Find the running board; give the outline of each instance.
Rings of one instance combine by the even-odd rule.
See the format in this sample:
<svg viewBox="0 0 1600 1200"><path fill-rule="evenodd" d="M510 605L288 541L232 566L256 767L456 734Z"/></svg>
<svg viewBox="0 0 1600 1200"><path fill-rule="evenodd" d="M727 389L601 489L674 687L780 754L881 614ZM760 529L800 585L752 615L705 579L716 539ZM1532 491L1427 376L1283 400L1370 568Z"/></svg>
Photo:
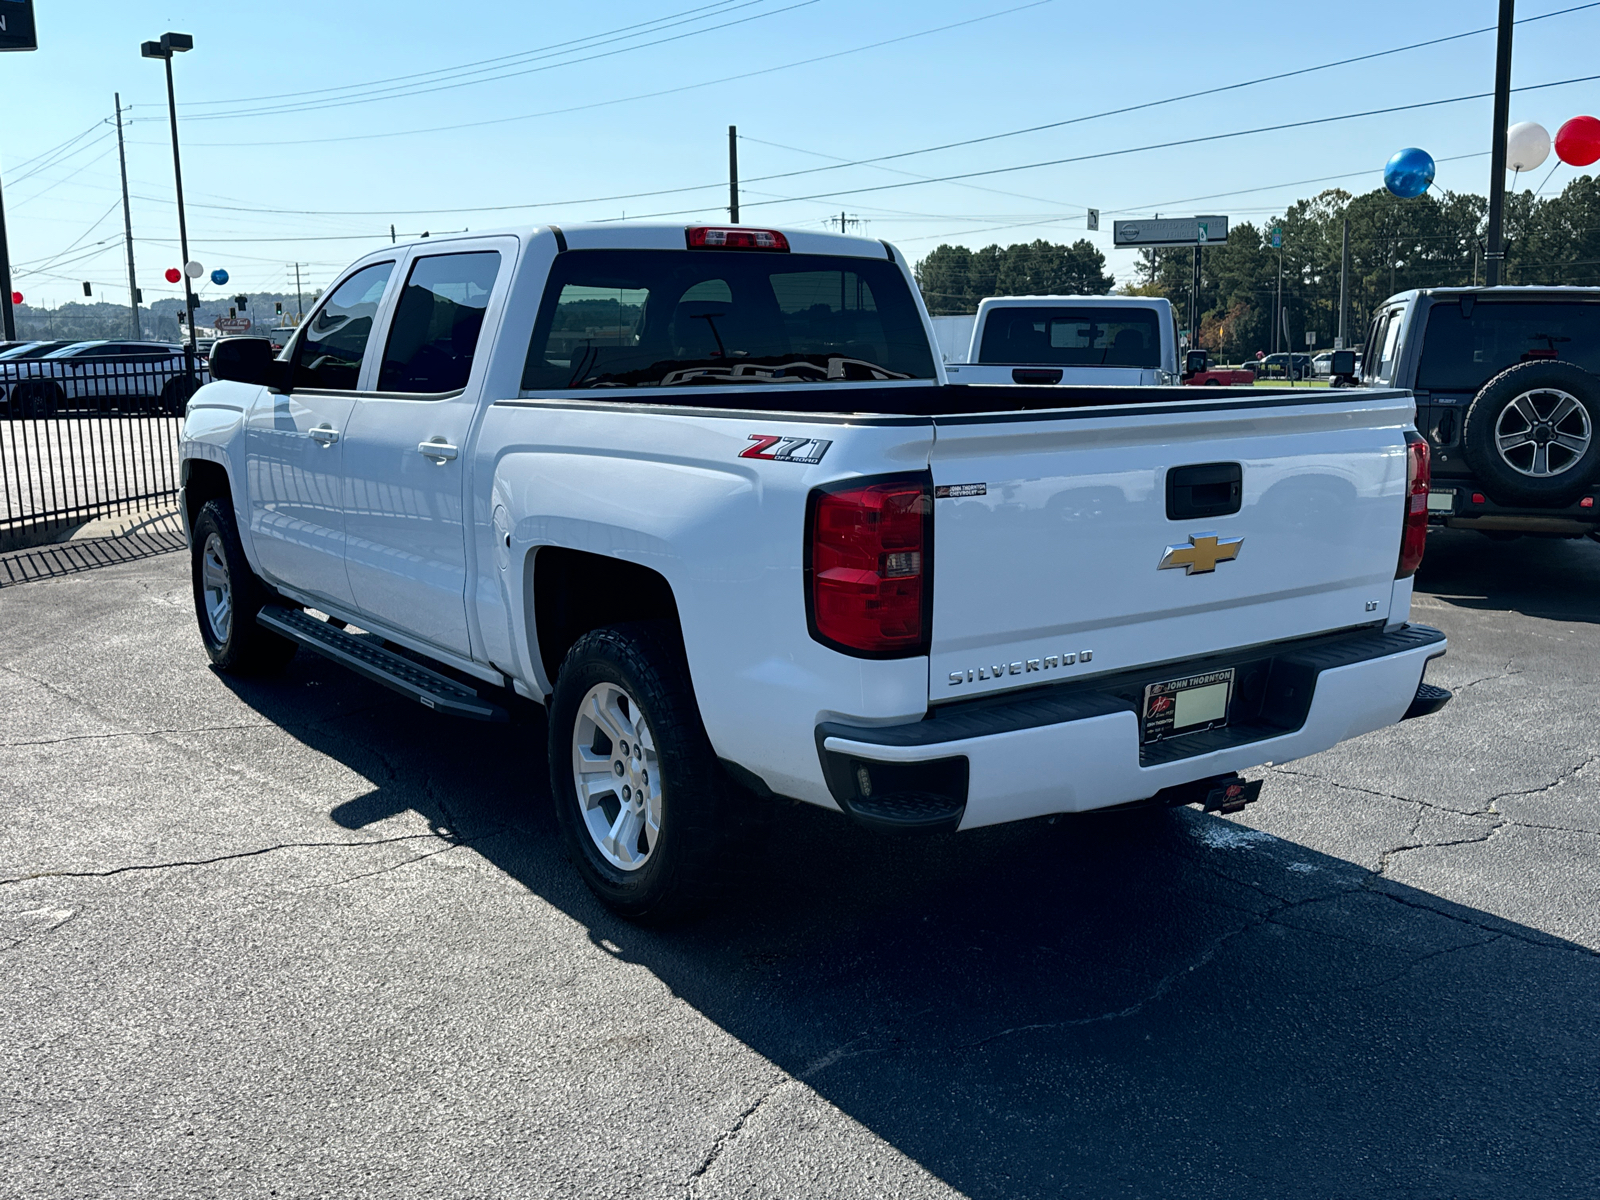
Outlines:
<svg viewBox="0 0 1600 1200"><path fill-rule="evenodd" d="M457 681L382 647L372 638L355 635L297 609L268 604L257 613L257 623L348 668L365 677L420 702L424 706L440 712L487 721L505 721L510 718L506 708L481 698L476 691Z"/></svg>

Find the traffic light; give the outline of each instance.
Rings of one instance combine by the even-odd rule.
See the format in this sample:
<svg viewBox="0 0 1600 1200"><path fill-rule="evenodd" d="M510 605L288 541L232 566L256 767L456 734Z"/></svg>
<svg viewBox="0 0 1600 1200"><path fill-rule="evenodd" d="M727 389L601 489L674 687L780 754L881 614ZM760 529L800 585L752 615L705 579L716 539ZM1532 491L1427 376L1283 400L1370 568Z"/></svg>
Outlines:
<svg viewBox="0 0 1600 1200"><path fill-rule="evenodd" d="M87 281L82 282L83 292L86 297L92 296L91 282Z"/></svg>
<svg viewBox="0 0 1600 1200"><path fill-rule="evenodd" d="M283 306L282 302L275 302L276 315L282 316L283 311Z"/></svg>

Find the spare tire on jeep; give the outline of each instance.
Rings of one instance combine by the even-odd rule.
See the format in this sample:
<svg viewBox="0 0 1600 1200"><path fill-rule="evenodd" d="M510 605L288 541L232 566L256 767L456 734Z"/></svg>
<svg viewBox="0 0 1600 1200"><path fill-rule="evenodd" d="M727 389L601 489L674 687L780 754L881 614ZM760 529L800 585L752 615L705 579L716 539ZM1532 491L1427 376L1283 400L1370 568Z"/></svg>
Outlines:
<svg viewBox="0 0 1600 1200"><path fill-rule="evenodd" d="M1532 361L1508 368L1485 384L1469 406L1463 425L1463 447L1466 457L1493 499L1504 505L1561 507L1571 503L1594 484L1600 459L1600 441L1595 435L1600 423L1600 378L1568 362Z"/></svg>

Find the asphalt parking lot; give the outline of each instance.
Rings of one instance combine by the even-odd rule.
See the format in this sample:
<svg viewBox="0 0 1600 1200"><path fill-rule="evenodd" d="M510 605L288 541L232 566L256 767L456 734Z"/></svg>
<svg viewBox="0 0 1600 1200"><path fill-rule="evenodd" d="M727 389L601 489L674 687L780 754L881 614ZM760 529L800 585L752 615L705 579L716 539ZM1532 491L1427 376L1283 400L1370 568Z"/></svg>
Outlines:
<svg viewBox="0 0 1600 1200"><path fill-rule="evenodd" d="M541 728L452 723L305 654L277 681L232 682L210 671L197 637L182 553L0 588L0 787L8 827L0 857L0 1196L899 1197L1593 1197L1600 1132L1600 545L1446 534L1431 541L1413 617L1448 632L1452 650L1428 677L1457 691L1447 710L1266 772L1262 802L1229 819L1187 809L1129 819L1070 818L916 841L868 836L821 810L786 808L727 908L684 930L642 931L607 915L564 863L545 791Z"/></svg>

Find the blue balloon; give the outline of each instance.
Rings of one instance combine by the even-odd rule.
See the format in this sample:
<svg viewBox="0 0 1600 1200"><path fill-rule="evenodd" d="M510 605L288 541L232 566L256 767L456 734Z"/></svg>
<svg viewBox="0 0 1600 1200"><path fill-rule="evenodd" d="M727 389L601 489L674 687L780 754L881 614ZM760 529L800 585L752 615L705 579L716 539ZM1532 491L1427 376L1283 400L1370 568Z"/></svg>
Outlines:
<svg viewBox="0 0 1600 1200"><path fill-rule="evenodd" d="M219 268L211 272L210 278L213 283L220 286L226 284L229 279L229 275L227 271ZM1431 180L1431 171L1432 167L1431 160L1429 160L1429 177Z"/></svg>
<svg viewBox="0 0 1600 1200"><path fill-rule="evenodd" d="M1389 159L1384 171L1384 185L1395 195L1402 198L1414 198L1425 192L1435 178L1435 164L1431 156L1421 149L1412 147L1400 150Z"/></svg>

